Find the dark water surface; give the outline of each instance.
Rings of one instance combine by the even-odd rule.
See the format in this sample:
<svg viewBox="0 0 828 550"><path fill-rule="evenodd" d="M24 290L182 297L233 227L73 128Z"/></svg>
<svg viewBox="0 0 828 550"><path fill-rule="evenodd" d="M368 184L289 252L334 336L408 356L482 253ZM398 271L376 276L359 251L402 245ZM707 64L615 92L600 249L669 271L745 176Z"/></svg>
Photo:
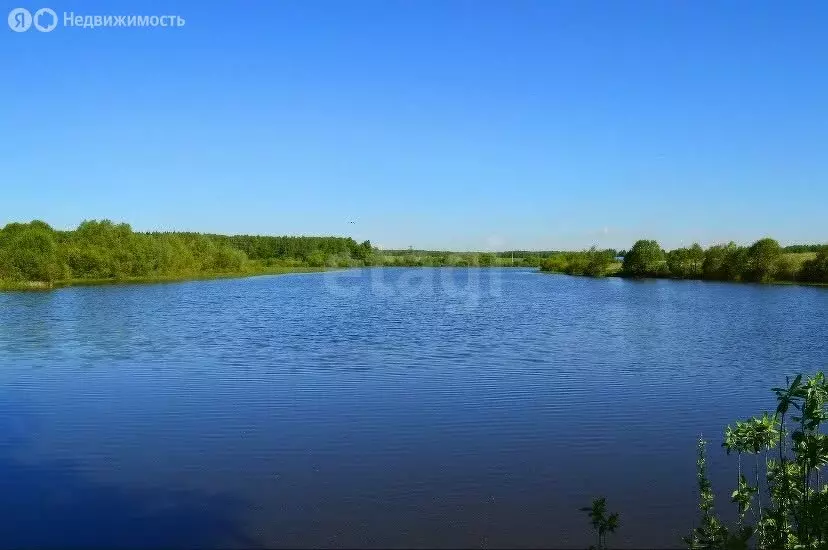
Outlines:
<svg viewBox="0 0 828 550"><path fill-rule="evenodd" d="M670 281L595 280L514 270L395 268L172 284L71 288L45 293L0 293L0 546L178 547L281 546L585 547L593 541L586 517L577 509L601 493L622 518L612 546L678 546L695 519L695 441L701 431L709 435L714 486L722 500L730 492L736 466L719 449L724 424L774 406L770 387L784 382L785 374L828 368L828 289Z"/></svg>

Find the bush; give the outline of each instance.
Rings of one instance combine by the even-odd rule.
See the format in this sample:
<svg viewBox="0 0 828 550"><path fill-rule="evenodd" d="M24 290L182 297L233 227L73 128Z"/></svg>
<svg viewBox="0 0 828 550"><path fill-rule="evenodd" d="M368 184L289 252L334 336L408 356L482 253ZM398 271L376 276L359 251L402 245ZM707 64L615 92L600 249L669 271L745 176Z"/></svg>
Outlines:
<svg viewBox="0 0 828 550"><path fill-rule="evenodd" d="M562 253L555 254L538 261L541 271L565 273L572 275L585 275L595 277L605 276L609 268L613 263L615 257L612 250L599 250L594 246L587 251Z"/></svg>
<svg viewBox="0 0 828 550"><path fill-rule="evenodd" d="M667 267L671 275L678 278L697 278L701 276L705 255L704 251L698 243L694 243L691 248L680 248L669 252L666 256Z"/></svg>
<svg viewBox="0 0 828 550"><path fill-rule="evenodd" d="M638 240L625 256L622 267L624 274L634 277L657 277L668 273L665 253L657 242L653 240Z"/></svg>
<svg viewBox="0 0 828 550"><path fill-rule="evenodd" d="M828 245L825 245L817 250L815 259L807 260L802 264L801 279L805 281L823 283L828 283Z"/></svg>
<svg viewBox="0 0 828 550"><path fill-rule="evenodd" d="M8 224L0 233L0 278L12 280L51 282L64 276L66 271L65 265L60 259L54 230L43 222L35 221L29 224Z"/></svg>
<svg viewBox="0 0 828 550"><path fill-rule="evenodd" d="M749 247L746 254L747 268L743 278L758 282L769 282L773 280L776 274L777 263L782 255L782 248L776 240L769 238L765 238L757 241Z"/></svg>
<svg viewBox="0 0 828 550"><path fill-rule="evenodd" d="M709 248L705 253L705 257L702 269L703 273L703 278L711 280L734 281L742 280L742 275L747 269L747 250L743 247L741 247L732 242L725 245L716 245Z"/></svg>

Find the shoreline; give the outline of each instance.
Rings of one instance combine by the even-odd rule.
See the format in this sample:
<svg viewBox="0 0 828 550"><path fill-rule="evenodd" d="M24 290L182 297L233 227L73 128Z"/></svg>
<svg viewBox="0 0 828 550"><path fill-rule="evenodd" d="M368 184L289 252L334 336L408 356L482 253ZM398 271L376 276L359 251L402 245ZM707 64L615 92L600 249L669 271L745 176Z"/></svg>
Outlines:
<svg viewBox="0 0 828 550"><path fill-rule="evenodd" d="M828 283L804 281L783 281L785 280L762 282L754 281L726 280L695 278L665 277L640 277L626 276L619 273L611 273L601 276L593 276L582 274L572 274L561 271L557 271L538 269L539 273L558 275L564 275L573 277L599 279L606 278L616 278L626 280L640 281L651 280L684 281L691 281L709 283L722 283L746 285L769 286L797 286L820 287L828 287Z"/></svg>
<svg viewBox="0 0 828 550"><path fill-rule="evenodd" d="M0 281L0 292L41 292L71 287L94 286L129 285L155 284L226 279L239 279L260 276L324 272L336 268L302 267L274 267L261 270L242 272L189 274L163 276L134 277L93 279L76 279L60 280L52 282L34 281Z"/></svg>
<svg viewBox="0 0 828 550"><path fill-rule="evenodd" d="M260 276L311 273L344 270L381 268L402 269L420 269L424 268L439 269L448 268L471 269L512 269L516 268L533 269L527 266L380 266L322 267L275 267L248 272L189 274L166 276L60 280L52 282L34 281L0 281L0 292L42 292L71 287L156 284L228 279L240 279ZM771 281L767 282L720 280L693 278L661 277L635 277L625 276L617 272L598 277L534 268L535 273L595 279L614 278L629 280L651 280L692 281L718 283L783 286L798 286L828 288L828 283L799 281Z"/></svg>

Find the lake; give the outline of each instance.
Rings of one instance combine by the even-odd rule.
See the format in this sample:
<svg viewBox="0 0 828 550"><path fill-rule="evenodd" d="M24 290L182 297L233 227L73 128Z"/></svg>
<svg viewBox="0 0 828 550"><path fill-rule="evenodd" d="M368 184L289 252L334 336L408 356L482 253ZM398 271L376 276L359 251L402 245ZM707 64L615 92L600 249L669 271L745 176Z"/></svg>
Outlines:
<svg viewBox="0 0 828 550"><path fill-rule="evenodd" d="M724 424L776 407L770 387L783 384L786 375L828 368L828 288L656 280L590 279L538 273L527 269L376 269L166 284L81 287L38 293L0 293L0 539L5 547L65 546L132 547L324 546L329 547L585 547L594 542L586 514L577 510L601 494L621 517L620 531L608 539L611 547L678 547L696 519L695 443L700 433L708 437L713 484L724 509L735 478L735 459L727 459L719 447Z"/></svg>

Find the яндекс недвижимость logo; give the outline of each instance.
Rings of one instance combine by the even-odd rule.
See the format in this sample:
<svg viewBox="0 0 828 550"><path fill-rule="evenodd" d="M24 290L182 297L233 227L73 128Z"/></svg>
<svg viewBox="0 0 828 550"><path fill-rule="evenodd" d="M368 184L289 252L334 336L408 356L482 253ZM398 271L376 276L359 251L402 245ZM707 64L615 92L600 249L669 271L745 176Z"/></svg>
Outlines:
<svg viewBox="0 0 828 550"><path fill-rule="evenodd" d="M62 26L66 28L85 29L116 28L179 28L184 27L186 20L181 16L176 14L154 15L119 15L115 14L77 15L73 12L63 12L62 20L59 20L58 15L52 8L41 8L33 13L25 8L13 8L8 15L8 25L11 30L18 33L27 32L32 25L39 31L45 33L52 32L62 21Z"/></svg>
<svg viewBox="0 0 828 550"><path fill-rule="evenodd" d="M10 11L8 17L8 24L11 30L17 32L26 32L33 24L36 29L41 32L50 32L56 28L58 24L58 17L56 12L49 8L43 8L39 9L32 15L30 11L24 8L15 8Z"/></svg>

